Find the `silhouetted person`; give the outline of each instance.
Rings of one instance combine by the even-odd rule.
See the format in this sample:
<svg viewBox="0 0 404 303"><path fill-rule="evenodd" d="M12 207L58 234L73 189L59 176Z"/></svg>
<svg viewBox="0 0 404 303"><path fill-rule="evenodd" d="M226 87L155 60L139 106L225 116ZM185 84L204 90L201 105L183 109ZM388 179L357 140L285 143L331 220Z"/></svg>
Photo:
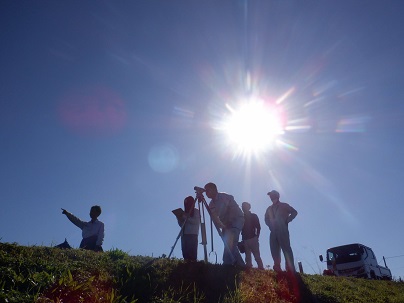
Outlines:
<svg viewBox="0 0 404 303"><path fill-rule="evenodd" d="M103 251L102 246L104 238L104 223L97 219L101 213L101 207L97 205L91 207L90 214L91 220L88 222L83 221L75 216L73 214L62 208L62 214L65 214L70 221L82 230L82 236L83 238L80 244L80 248L96 251Z"/></svg>
<svg viewBox="0 0 404 303"><path fill-rule="evenodd" d="M242 235L242 239L244 243L245 251L245 260L247 268L252 268L252 260L251 255L252 253L259 269L264 269L262 260L260 256L259 243L259 237L261 228L258 216L250 211L251 207L251 204L247 202L242 202L242 211L244 212L244 216L245 222L241 233Z"/></svg>
<svg viewBox="0 0 404 303"><path fill-rule="evenodd" d="M192 196L188 196L188 197L184 199L184 209L185 211L182 217L177 218L178 220L178 225L182 226L181 237L181 243L182 253L184 260L195 261L197 260L197 256L198 238L200 222L200 214L199 210L195 206L195 200Z"/></svg>
<svg viewBox="0 0 404 303"><path fill-rule="evenodd" d="M221 228L221 232L223 240L226 243L224 248L223 259L223 264L228 265L232 265L236 264L242 266L246 266L241 256L237 246L239 239L240 233L243 227L244 221L244 217L243 213L232 195L218 191L216 185L213 183L209 183L204 186L207 197L211 199L209 205L212 215L212 219L217 227Z"/></svg>
<svg viewBox="0 0 404 303"><path fill-rule="evenodd" d="M297 211L288 204L280 201L280 194L275 189L267 193L273 204L267 208L265 215L265 222L268 226L270 230L270 248L273 260L274 260L274 270L280 272L281 270L281 250L282 250L285 258L286 270L291 272L295 272L294 259L292 249L291 249L288 225L297 215Z"/></svg>

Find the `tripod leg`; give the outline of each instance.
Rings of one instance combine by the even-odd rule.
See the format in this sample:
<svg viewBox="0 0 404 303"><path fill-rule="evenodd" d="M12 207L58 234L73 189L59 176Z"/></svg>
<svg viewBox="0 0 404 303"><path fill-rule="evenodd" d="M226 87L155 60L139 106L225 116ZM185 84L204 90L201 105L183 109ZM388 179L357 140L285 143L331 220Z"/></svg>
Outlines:
<svg viewBox="0 0 404 303"><path fill-rule="evenodd" d="M170 258L172 253L173 253L175 247L178 241L181 236L181 234L186 223L188 218L187 217L181 227L180 231L173 245L169 254L168 258Z"/></svg>
<svg viewBox="0 0 404 303"><path fill-rule="evenodd" d="M206 264L208 262L207 247L206 227L205 222L205 218L204 205L200 203L200 200L198 200L200 212L200 219L201 235L202 239L201 243L204 247L204 260ZM197 199L197 198L198 197L194 198Z"/></svg>
<svg viewBox="0 0 404 303"><path fill-rule="evenodd" d="M208 262L207 257L207 247L206 228L205 223L201 223L201 232L202 240L201 244L203 244L204 248L204 260L206 263Z"/></svg>

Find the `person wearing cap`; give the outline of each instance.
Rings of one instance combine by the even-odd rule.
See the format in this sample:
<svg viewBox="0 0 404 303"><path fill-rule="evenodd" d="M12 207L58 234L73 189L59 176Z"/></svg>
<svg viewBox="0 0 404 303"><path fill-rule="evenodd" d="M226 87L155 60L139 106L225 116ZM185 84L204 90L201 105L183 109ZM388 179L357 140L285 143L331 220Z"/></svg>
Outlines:
<svg viewBox="0 0 404 303"><path fill-rule="evenodd" d="M247 268L252 268L252 260L251 255L252 253L259 269L264 269L262 260L260 256L259 243L258 239L259 239L260 232L261 228L258 216L250 211L251 207L251 204L247 202L242 202L242 211L244 212L244 216L245 222L241 233L242 235L242 240L244 244L245 250L245 261Z"/></svg>
<svg viewBox="0 0 404 303"><path fill-rule="evenodd" d="M286 270L290 272L295 272L294 259L290 243L290 239L288 225L298 214L296 210L288 204L280 201L280 194L275 189L267 193L273 204L267 208L265 215L265 222L270 230L270 248L272 257L274 261L274 270L280 272L281 270L281 250L282 250L285 258Z"/></svg>
<svg viewBox="0 0 404 303"><path fill-rule="evenodd" d="M182 253L184 260L189 261L197 261L197 254L198 238L200 222L200 214L199 210L195 206L195 199L191 196L189 196L184 199L184 214L180 217L178 217L178 224L182 227L181 234L181 245Z"/></svg>
<svg viewBox="0 0 404 303"><path fill-rule="evenodd" d="M207 197L211 199L209 206L211 213L211 217L216 226L221 229L221 236L225 244L223 255L223 265L239 265L243 267L245 266L244 260L241 256L237 246L240 234L244 224L244 216L242 211L232 195L218 191L217 186L213 183L207 183L204 187Z"/></svg>

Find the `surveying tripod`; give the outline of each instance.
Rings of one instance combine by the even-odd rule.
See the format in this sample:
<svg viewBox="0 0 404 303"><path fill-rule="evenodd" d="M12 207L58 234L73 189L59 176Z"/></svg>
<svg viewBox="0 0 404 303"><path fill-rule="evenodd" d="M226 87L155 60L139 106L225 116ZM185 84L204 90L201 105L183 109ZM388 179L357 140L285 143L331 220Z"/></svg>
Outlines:
<svg viewBox="0 0 404 303"><path fill-rule="evenodd" d="M194 199L198 201L199 210L201 214L200 218L201 222L201 231L202 241L201 243L204 247L204 260L206 263L208 262L207 245L206 229L205 218L205 214L204 210L206 209L216 229L224 244L225 249L227 249L231 258L232 264L236 264L236 260L225 239L222 232L213 218L213 215L203 195L204 189L196 186L195 185L194 189L196 193L196 198ZM211 226L211 230L212 252L213 250L213 235L212 224Z"/></svg>

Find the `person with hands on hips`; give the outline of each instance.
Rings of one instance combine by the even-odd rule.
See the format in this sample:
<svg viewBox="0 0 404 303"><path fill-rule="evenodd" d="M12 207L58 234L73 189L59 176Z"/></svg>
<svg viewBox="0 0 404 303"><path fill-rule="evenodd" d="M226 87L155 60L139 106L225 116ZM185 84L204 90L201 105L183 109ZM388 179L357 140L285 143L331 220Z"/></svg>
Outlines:
<svg viewBox="0 0 404 303"><path fill-rule="evenodd" d="M267 208L265 215L265 222L270 230L270 248L272 257L274 261L274 271L281 272L281 249L285 257L286 271L295 273L294 258L290 243L290 239L288 225L298 214L296 210L288 204L280 201L280 194L275 189L267 193L273 204Z"/></svg>
<svg viewBox="0 0 404 303"><path fill-rule="evenodd" d="M93 205L90 210L90 214L91 220L87 222L83 221L71 213L66 210L62 208L62 214L66 215L69 220L78 227L82 230L82 236L83 238L80 244L80 248L96 251L103 251L102 245L104 238L104 223L98 220L98 218L101 213L101 207L97 205Z"/></svg>

